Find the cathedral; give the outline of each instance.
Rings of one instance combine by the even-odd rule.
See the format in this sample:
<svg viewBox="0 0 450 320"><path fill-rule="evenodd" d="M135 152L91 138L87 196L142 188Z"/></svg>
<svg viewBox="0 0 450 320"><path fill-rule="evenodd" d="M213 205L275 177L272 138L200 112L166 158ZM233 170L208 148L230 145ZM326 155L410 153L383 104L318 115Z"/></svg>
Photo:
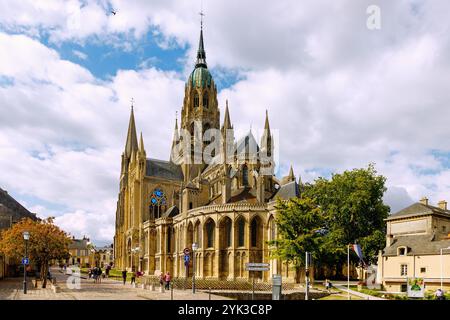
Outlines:
<svg viewBox="0 0 450 320"><path fill-rule="evenodd" d="M231 114L226 101L223 122L220 118L220 111L217 99L217 88L207 65L203 37L202 27L195 66L185 85L185 93L181 116L180 127L176 119L170 159L160 160L147 157L142 132L138 142L133 107L131 112L125 146L121 161L120 187L117 204L114 244L115 268L140 271L147 275L158 275L162 272L169 272L175 277L195 276L202 279L233 280L245 280L252 276L266 282L275 274L282 274L284 279L294 281L295 271L288 262L271 258L269 242L277 237L275 218L277 213L274 207L276 198L287 199L299 196L299 187L291 167L288 176L279 179L273 174L275 164L273 158L274 143L267 111L263 133L258 143L251 130L241 138L235 140ZM257 271L251 276L245 267L246 263L270 263L270 271ZM209 149L213 149L208 160L202 154ZM218 132L214 139L205 133L210 131ZM185 252L189 252L189 260L185 258ZM213 142L217 148L211 148Z"/></svg>

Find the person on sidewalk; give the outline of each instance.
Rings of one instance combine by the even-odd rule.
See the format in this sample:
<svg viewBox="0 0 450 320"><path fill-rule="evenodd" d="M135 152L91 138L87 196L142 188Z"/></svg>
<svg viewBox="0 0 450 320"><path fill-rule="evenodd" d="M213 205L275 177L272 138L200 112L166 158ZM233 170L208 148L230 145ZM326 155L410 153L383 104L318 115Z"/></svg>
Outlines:
<svg viewBox="0 0 450 320"><path fill-rule="evenodd" d="M164 282L164 276L162 272L160 274L159 281L161 288L163 286Z"/></svg>
<svg viewBox="0 0 450 320"><path fill-rule="evenodd" d="M128 271L124 270L122 272L123 285L124 285L126 284L127 272Z"/></svg>
<svg viewBox="0 0 450 320"><path fill-rule="evenodd" d="M167 272L164 277L165 285L165 289L168 290L170 289L170 285L171 277L169 272Z"/></svg>
<svg viewBox="0 0 450 320"><path fill-rule="evenodd" d="M441 290L440 288L436 290L435 295L436 300L445 300L445 298L443 290Z"/></svg>
<svg viewBox="0 0 450 320"><path fill-rule="evenodd" d="M133 283L136 284L136 271L133 270L132 272L131 281L131 285L133 285Z"/></svg>

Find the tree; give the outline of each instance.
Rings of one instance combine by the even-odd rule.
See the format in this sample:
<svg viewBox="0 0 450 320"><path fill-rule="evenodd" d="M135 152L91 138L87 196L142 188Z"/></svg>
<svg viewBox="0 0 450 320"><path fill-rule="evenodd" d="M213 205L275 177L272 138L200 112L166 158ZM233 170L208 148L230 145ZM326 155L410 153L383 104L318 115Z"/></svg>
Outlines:
<svg viewBox="0 0 450 320"><path fill-rule="evenodd" d="M30 235L28 242L28 256L31 262L41 267L40 277L42 281L42 288L46 287L49 262L54 259L63 259L69 256L68 246L71 240L67 233L62 230L54 224L52 217L44 220L36 221L29 219L24 219L13 225L11 229L4 230L1 234L0 241L0 251L4 254L15 259L21 259L25 251L25 245L23 237L23 232L28 231Z"/></svg>
<svg viewBox="0 0 450 320"><path fill-rule="evenodd" d="M388 215L390 208L383 203L383 195L386 190L385 184L386 178L377 174L373 164L370 164L367 169L356 169L339 174L334 174L330 180L322 178L317 179L313 185L305 190L305 195L315 200L324 213L324 228L326 232L320 249L321 260L329 264L337 265L337 271L340 276L341 267L346 261L347 246L355 242L360 244L368 262L374 262L379 250L384 247L385 224L384 220Z"/></svg>
<svg viewBox="0 0 450 320"><path fill-rule="evenodd" d="M312 199L306 197L302 198L293 198L287 201L277 200L276 208L278 212L276 218L276 222L278 233L278 238L269 242L268 244L276 247L271 253L273 257L280 258L285 261L293 262L296 273L296 282L300 282L300 273L301 267L305 265L305 252L310 251L314 256L320 246L321 236L320 232L323 224L322 212Z"/></svg>

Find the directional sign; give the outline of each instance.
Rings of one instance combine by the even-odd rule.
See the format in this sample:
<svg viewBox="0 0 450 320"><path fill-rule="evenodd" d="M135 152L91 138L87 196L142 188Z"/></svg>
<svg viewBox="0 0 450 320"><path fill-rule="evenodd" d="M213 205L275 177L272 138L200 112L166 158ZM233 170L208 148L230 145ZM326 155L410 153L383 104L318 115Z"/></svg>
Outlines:
<svg viewBox="0 0 450 320"><path fill-rule="evenodd" d="M246 270L249 271L269 271L270 269L271 268L255 267L247 267Z"/></svg>
<svg viewBox="0 0 450 320"><path fill-rule="evenodd" d="M246 263L246 270L249 271L266 271L270 270L270 265L267 263Z"/></svg>
<svg viewBox="0 0 450 320"><path fill-rule="evenodd" d="M189 255L185 255L184 257L184 261L187 262L191 261L190 260L190 256Z"/></svg>
<svg viewBox="0 0 450 320"><path fill-rule="evenodd" d="M23 266L24 265L28 265L29 263L29 259L27 258L23 258L22 261Z"/></svg>
<svg viewBox="0 0 450 320"><path fill-rule="evenodd" d="M268 267L266 268L270 267L269 263L246 263L246 267Z"/></svg>

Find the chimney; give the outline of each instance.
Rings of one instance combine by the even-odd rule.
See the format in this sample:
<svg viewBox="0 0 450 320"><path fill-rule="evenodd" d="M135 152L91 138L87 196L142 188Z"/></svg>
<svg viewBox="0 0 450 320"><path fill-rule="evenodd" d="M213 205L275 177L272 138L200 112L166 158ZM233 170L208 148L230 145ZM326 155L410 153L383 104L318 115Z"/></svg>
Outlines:
<svg viewBox="0 0 450 320"><path fill-rule="evenodd" d="M420 201L420 203L424 205L428 205L428 198L427 197L423 197Z"/></svg>
<svg viewBox="0 0 450 320"><path fill-rule="evenodd" d="M388 234L386 237L386 247L390 247L393 243L393 236L392 234Z"/></svg>
<svg viewBox="0 0 450 320"><path fill-rule="evenodd" d="M447 210L447 202L444 200L442 200L438 202L438 207L443 210Z"/></svg>

